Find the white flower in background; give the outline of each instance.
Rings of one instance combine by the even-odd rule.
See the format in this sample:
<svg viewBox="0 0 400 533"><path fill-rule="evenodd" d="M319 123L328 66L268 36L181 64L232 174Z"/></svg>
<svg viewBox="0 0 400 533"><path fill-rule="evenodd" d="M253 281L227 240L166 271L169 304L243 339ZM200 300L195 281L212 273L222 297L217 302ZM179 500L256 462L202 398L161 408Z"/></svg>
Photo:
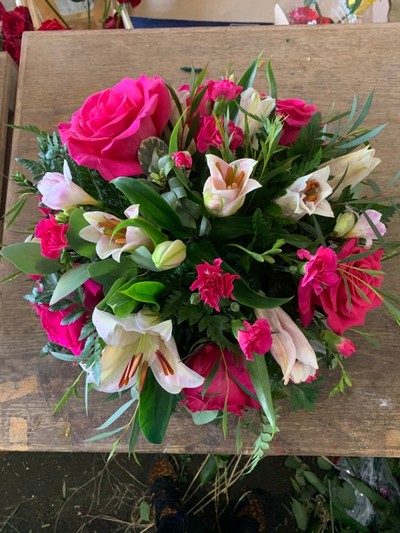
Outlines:
<svg viewBox="0 0 400 533"><path fill-rule="evenodd" d="M329 172L329 167L325 167L310 174L299 178L287 188L285 195L275 200L277 204L281 207L285 217L295 220L299 220L306 215L317 215L329 217L335 217L330 205L326 198L332 194L332 187L328 184Z"/></svg>
<svg viewBox="0 0 400 533"><path fill-rule="evenodd" d="M106 344L101 357L101 372L99 385L97 385L90 368L85 369L89 374L89 381L94 384L96 389L105 392L118 392L136 386L140 392L143 387L148 368L150 368L161 387L171 394L178 394L182 388L194 388L203 384L204 378L186 366L180 359L175 341L172 335L172 320L162 321L158 314L146 309L140 311L124 318L120 318L96 308L93 313L92 319L98 333Z"/></svg>
<svg viewBox="0 0 400 533"><path fill-rule="evenodd" d="M274 358L282 369L284 382L285 386L290 380L295 383L299 383L312 380L316 375L318 368L316 354L304 334L286 312L279 307L271 309L255 309L257 318L266 318L270 325L272 337L272 344L270 351Z"/></svg>
<svg viewBox="0 0 400 533"><path fill-rule="evenodd" d="M349 186L353 188L370 174L381 161L381 160L375 157L375 150L368 147L363 148L352 152L344 156L327 161L322 168L329 167L332 178L329 183L334 191L331 196L331 200L337 200L345 187Z"/></svg>
<svg viewBox="0 0 400 533"><path fill-rule="evenodd" d="M210 175L204 184L203 193L204 203L206 208L211 214L221 217L226 217L232 215L238 211L244 203L246 194L256 189L261 187L261 183L249 177L258 161L251 159L240 159L228 164L223 159L207 153L206 157Z"/></svg>
<svg viewBox="0 0 400 533"><path fill-rule="evenodd" d="M72 176L67 161L64 161L63 174L48 171L38 183L37 187L42 197L42 202L48 207L55 210L67 210L79 205L97 205L98 202L72 181Z"/></svg>
<svg viewBox="0 0 400 533"><path fill-rule="evenodd" d="M380 213L374 209L368 209L360 215L350 210L349 211L338 216L338 219L334 231L338 237L344 237L345 239L360 238L365 239L365 246L369 249L372 245L372 240L378 238L369 221L370 220L382 237L386 232L386 227L384 223L380 221L382 217L382 213ZM345 216L352 217L354 221L352 227L348 226L347 231L343 231L345 227L341 228L341 217L347 217ZM343 230L341 232L336 230L336 227Z"/></svg>
<svg viewBox="0 0 400 533"><path fill-rule="evenodd" d="M275 106L275 99L269 96L262 98L258 92L254 88L250 87L241 93L240 100L240 107L244 109L247 113L263 118L268 118ZM258 145L258 140L255 135L262 127L262 122L256 120L241 110L239 110L237 115L236 124L239 127L244 131L246 131L245 126L247 124L249 135L252 140L252 146L257 149Z"/></svg>
<svg viewBox="0 0 400 533"><path fill-rule="evenodd" d="M115 228L123 221L116 216L103 212L97 211L85 212L84 217L90 225L81 230L79 234L82 238L90 242L96 243L96 251L98 256L102 259L112 256L115 261L119 262L122 253L132 251L142 246L153 249L153 242L145 231L140 228L132 226L122 229L112 236ZM138 218L139 214L139 205L133 205L126 209L124 213L128 220Z"/></svg>

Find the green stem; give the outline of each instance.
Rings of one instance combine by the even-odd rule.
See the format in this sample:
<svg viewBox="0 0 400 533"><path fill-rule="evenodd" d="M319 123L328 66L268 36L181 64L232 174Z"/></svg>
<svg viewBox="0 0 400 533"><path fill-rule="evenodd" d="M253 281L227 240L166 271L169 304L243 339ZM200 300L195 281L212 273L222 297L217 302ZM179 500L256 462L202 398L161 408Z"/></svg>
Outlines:
<svg viewBox="0 0 400 533"><path fill-rule="evenodd" d="M111 5L111 1L113 0L108 0L108 1L104 3L104 7L103 16L101 22L103 29L104 27L104 25L108 17L110 11Z"/></svg>
<svg viewBox="0 0 400 533"><path fill-rule="evenodd" d="M91 23L90 6L90 0L87 0L87 9L88 25L88 29L91 29Z"/></svg>
<svg viewBox="0 0 400 533"><path fill-rule="evenodd" d="M70 26L63 17L51 3L50 0L44 0L46 4L60 20L65 26L66 28L70 30L72 29Z"/></svg>

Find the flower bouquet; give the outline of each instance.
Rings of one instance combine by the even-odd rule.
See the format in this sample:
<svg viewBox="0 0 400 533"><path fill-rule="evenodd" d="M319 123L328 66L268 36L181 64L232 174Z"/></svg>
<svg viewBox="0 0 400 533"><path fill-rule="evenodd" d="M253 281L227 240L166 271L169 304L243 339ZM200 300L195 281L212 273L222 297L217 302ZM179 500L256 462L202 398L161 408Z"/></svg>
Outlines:
<svg viewBox="0 0 400 533"><path fill-rule="evenodd" d="M260 433L254 445L254 465L278 430L276 401L288 398L293 407L310 407L315 400L322 371L337 367L342 373L333 394L352 384L345 370L345 361L357 348L347 334L369 336L362 328L368 311L384 304L398 322L400 316L394 296L383 288L382 262L396 255L395 244L384 241L387 224L398 208L388 191L398 176L383 190L369 176L380 162L369 142L384 126L369 129L362 126L372 101L372 94L358 111L356 98L350 110L323 117L315 105L296 98L280 99L270 62L264 63L266 76L262 93L252 86L262 62L259 56L239 79L230 73L218 80L207 80L206 71L190 71L188 84L175 89L159 76L122 80L113 87L89 96L69 121L59 124L57 133L46 133L32 126L23 128L38 135L39 160L17 160L31 175L18 172L12 178L21 188L20 200L7 213L9 225L15 220L29 195L35 196L42 217L25 241L4 247L0 254L18 269L32 278L32 290L26 297L50 340L41 351L81 370L56 407L56 413L84 380L86 410L93 390L123 401L92 439L116 435L112 453L122 438L129 438L129 450L133 452L140 431L153 444L162 442L170 417L179 403L196 424L219 423L224 434L228 432L228 413L233 413L238 425L237 440L240 449L240 427L250 426Z"/></svg>
<svg viewBox="0 0 400 533"><path fill-rule="evenodd" d="M352 23L357 23L363 18L371 22L371 8L375 0L310 0L280 0L275 6L275 24L313 24Z"/></svg>

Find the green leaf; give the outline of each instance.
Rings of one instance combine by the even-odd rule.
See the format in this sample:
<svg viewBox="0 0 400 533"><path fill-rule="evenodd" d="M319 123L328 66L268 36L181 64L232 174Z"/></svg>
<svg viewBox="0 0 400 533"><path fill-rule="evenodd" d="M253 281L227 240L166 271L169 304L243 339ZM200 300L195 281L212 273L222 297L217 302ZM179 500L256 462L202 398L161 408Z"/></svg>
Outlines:
<svg viewBox="0 0 400 533"><path fill-rule="evenodd" d="M306 531L308 524L308 515L306 510L303 504L299 501L293 498L292 497L291 509L297 524L297 527L302 531Z"/></svg>
<svg viewBox="0 0 400 533"><path fill-rule="evenodd" d="M272 98L276 99L277 97L277 87L275 77L272 68L271 59L269 59L267 63L266 70L266 75L270 90L269 93Z"/></svg>
<svg viewBox="0 0 400 533"><path fill-rule="evenodd" d="M233 294L238 303L254 308L265 309L269 309L281 306L290 301L293 297L287 298L272 298L261 295L252 290L242 279L234 280L234 289ZM233 272L233 270L229 268L225 269Z"/></svg>
<svg viewBox="0 0 400 533"><path fill-rule="evenodd" d="M10 262L21 271L27 274L44 275L57 271L63 266L58 261L47 258L42 255L40 244L28 242L23 242L9 245L5 247L0 251L0 255Z"/></svg>
<svg viewBox="0 0 400 533"><path fill-rule="evenodd" d="M243 87L243 91L249 88L253 85L257 72L259 63L262 55L262 51L257 57L251 64L243 75L237 83L237 85ZM240 102L240 94L236 100L232 102L229 106L229 114L231 119L234 120L238 110L237 104Z"/></svg>
<svg viewBox="0 0 400 533"><path fill-rule="evenodd" d="M118 408L102 425L97 428L99 430L103 430L110 426L111 425L128 409L135 401L135 399L131 399Z"/></svg>
<svg viewBox="0 0 400 533"><path fill-rule="evenodd" d="M137 274L137 267L134 261L128 256L122 256L119 263L111 258L95 262L89 265L90 277L102 285L105 285L111 287L115 281L117 279L123 276L134 278Z"/></svg>
<svg viewBox="0 0 400 533"><path fill-rule="evenodd" d="M50 301L50 305L54 304L73 292L89 279L90 279L89 264L84 264L77 267L72 268L63 274L59 280L54 291Z"/></svg>
<svg viewBox="0 0 400 533"><path fill-rule="evenodd" d="M168 426L169 419L175 406L177 399L177 395L173 395L164 390L156 381L151 371L149 371L145 381L144 387L140 395L139 410L139 422L141 431L148 441L154 444L161 444Z"/></svg>
<svg viewBox="0 0 400 533"><path fill-rule="evenodd" d="M150 303L158 304L157 299L165 292L165 287L162 283L155 281L145 281L141 282L135 282L128 288L120 291L121 293L130 297L139 302Z"/></svg>
<svg viewBox="0 0 400 533"><path fill-rule="evenodd" d="M130 439L129 437L128 452L129 454L133 454L140 432L139 417L138 419L137 412L133 422L131 430Z"/></svg>
<svg viewBox="0 0 400 533"><path fill-rule="evenodd" d="M214 420L215 420L218 415L219 411L217 410L203 410L205 411L200 411L192 413L191 413L193 421L196 425L201 425L206 424Z"/></svg>
<svg viewBox="0 0 400 533"><path fill-rule="evenodd" d="M159 272L159 270L156 266L153 261L151 253L146 247L142 246L131 252L130 256L135 263L140 267L150 271Z"/></svg>
<svg viewBox="0 0 400 533"><path fill-rule="evenodd" d="M368 130L367 132L352 139L343 143L337 145L337 149L347 149L356 147L368 141L372 138L380 133L387 125L386 123L377 127L372 130Z"/></svg>
<svg viewBox="0 0 400 533"><path fill-rule="evenodd" d="M353 487L349 483L345 482L342 486L338 486L336 489L336 494L338 498L344 507L349 510L353 509L356 502L356 496Z"/></svg>
<svg viewBox="0 0 400 533"><path fill-rule="evenodd" d="M304 470L304 476L307 480L317 491L323 495L327 494L327 488L316 475L312 472L308 470Z"/></svg>
<svg viewBox="0 0 400 533"><path fill-rule="evenodd" d="M273 434L278 431L276 424L276 415L272 399L270 381L266 364L265 357L263 356L256 355L253 361L246 360L247 366L255 392L263 410L271 426Z"/></svg>
<svg viewBox="0 0 400 533"><path fill-rule="evenodd" d="M163 198L145 182L130 178L121 177L111 181L128 199L133 204L139 204L142 216L155 225L162 228L171 231L177 238L184 238L190 235L186 229L182 227L179 217L175 212Z"/></svg>
<svg viewBox="0 0 400 533"><path fill-rule="evenodd" d="M150 507L149 503L144 500L143 499L140 503L139 514L139 518L140 522L149 522L150 520Z"/></svg>
<svg viewBox="0 0 400 533"><path fill-rule="evenodd" d="M89 225L87 221L83 216L85 211L80 208L75 208L72 212L69 219L69 228L67 232L67 238L69 246L77 253L82 256L92 259L96 256L96 245L80 237L79 233L81 230Z"/></svg>
<svg viewBox="0 0 400 533"><path fill-rule="evenodd" d="M84 440L83 442L92 442L106 438L115 434L125 429L125 425L110 431L99 434Z"/></svg>

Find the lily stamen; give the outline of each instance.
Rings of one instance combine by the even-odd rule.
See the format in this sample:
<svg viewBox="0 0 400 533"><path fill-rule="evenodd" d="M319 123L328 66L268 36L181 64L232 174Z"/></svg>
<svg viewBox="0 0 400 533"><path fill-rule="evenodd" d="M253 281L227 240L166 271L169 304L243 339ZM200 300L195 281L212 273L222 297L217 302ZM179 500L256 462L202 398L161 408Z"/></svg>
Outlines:
<svg viewBox="0 0 400 533"><path fill-rule="evenodd" d="M307 181L306 186L306 187L302 192L303 195L304 193L306 197L305 201L309 201L314 202L316 201L318 197L318 193L320 192L320 186L319 182L313 182Z"/></svg>
<svg viewBox="0 0 400 533"><path fill-rule="evenodd" d="M143 361L143 362L139 370L139 374L137 382L137 388L140 393L143 389L147 375L148 370L148 366L149 366L147 361Z"/></svg>
<svg viewBox="0 0 400 533"><path fill-rule="evenodd" d="M129 381L136 372L143 358L143 353L141 353L137 355L133 355L131 359L127 365L123 373L119 382L118 387L121 388L129 383Z"/></svg>
<svg viewBox="0 0 400 533"><path fill-rule="evenodd" d="M156 351L156 356L157 356L165 376L171 375L174 375L174 371L170 364L163 353L159 350Z"/></svg>

